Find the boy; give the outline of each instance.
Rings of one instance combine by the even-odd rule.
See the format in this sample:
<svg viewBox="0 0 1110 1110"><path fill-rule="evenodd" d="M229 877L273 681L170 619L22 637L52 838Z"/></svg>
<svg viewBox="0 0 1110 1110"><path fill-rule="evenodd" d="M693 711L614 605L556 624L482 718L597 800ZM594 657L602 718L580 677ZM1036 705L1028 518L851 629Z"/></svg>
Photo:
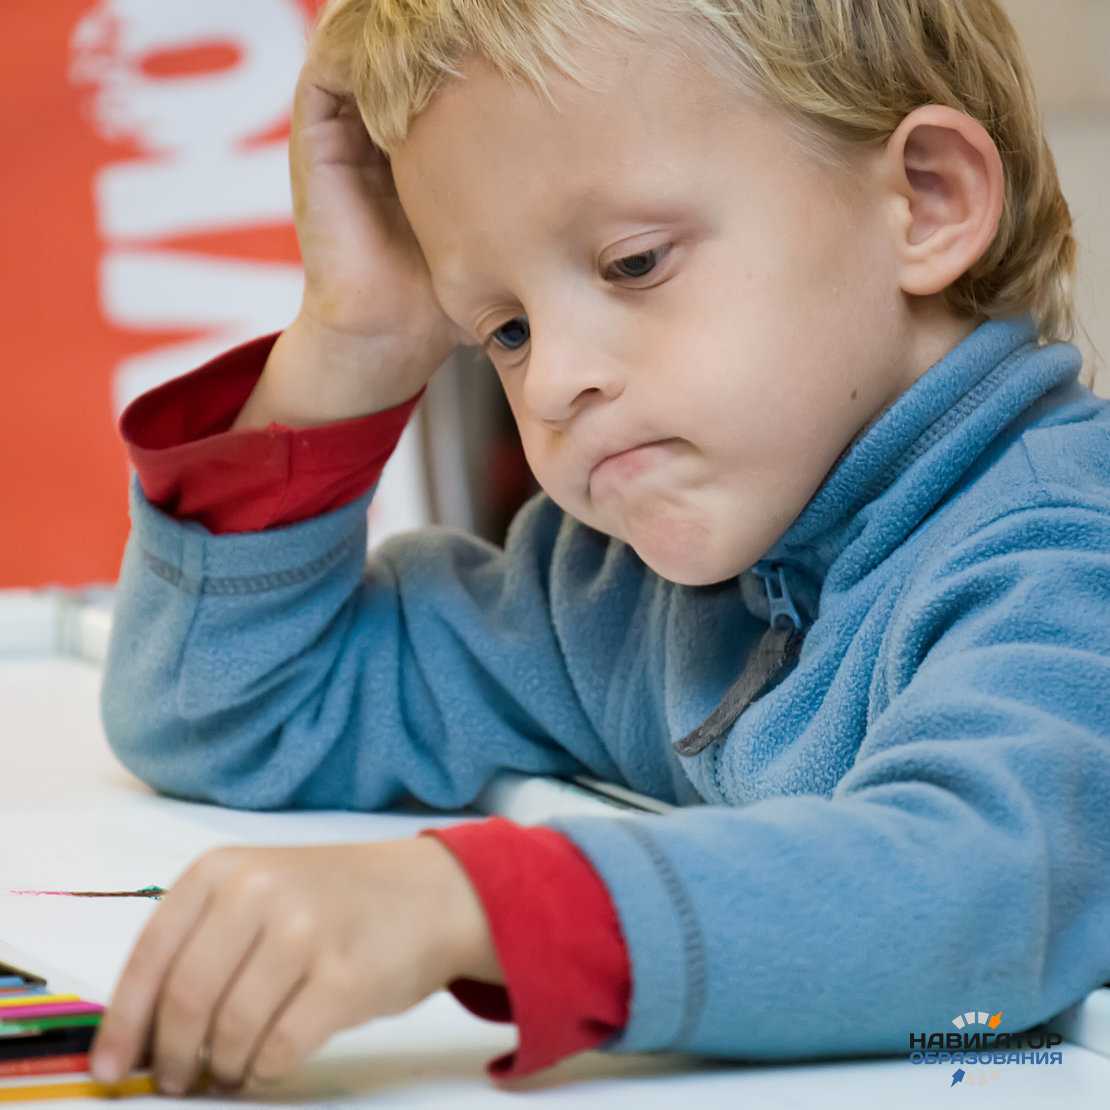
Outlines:
<svg viewBox="0 0 1110 1110"><path fill-rule="evenodd" d="M134 1061L150 1026L164 1090L183 1089L203 1064L225 1085L287 1073L336 1028L404 1008L444 985L477 1015L520 1025L520 1049L490 1063L490 1075L523 1075L584 1047L773 1060L908 1051L913 1036L986 1004L1015 1032L1060 1012L1110 975L1110 405L1080 383L1069 290L1076 249L1018 42L994 0L692 0L676 9L639 0L413 4L342 0L324 10L297 93L290 160L307 291L297 321L135 401L120 423L138 472L102 704L106 735L122 762L161 792L248 808L385 808L409 793L438 808L465 807L496 771L587 772L682 805L667 817L560 818L529 829L495 817L384 845L224 851L193 866L154 915L122 976L97 1045ZM365 563L365 512L384 462L430 376L458 342L482 344L496 368L542 491L517 513L503 548L442 527L392 538ZM366 990L340 1007L326 985L338 964Z"/></svg>

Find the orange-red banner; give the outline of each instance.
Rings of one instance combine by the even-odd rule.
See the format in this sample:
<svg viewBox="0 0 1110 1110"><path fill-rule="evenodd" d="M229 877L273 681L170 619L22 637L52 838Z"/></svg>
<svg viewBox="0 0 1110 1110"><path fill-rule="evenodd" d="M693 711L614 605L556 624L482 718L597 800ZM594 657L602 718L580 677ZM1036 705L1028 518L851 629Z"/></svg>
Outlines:
<svg viewBox="0 0 1110 1110"><path fill-rule="evenodd" d="M0 586L76 585L115 580L127 531L127 460L115 427L121 409L134 397L247 338L285 326L297 311L302 281L290 210L287 158L288 115L314 0L8 0L3 4L0 77L2 296L5 401L0 411Z"/></svg>

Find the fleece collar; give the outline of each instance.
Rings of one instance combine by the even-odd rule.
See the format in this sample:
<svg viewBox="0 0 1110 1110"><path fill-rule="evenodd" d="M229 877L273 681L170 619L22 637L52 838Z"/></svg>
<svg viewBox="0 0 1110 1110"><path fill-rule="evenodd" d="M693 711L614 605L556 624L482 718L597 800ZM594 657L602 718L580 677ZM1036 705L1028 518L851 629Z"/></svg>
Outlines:
<svg viewBox="0 0 1110 1110"><path fill-rule="evenodd" d="M693 759L727 735L737 718L785 674L799 656L807 633L817 615L823 586L836 575L835 588L846 589L894 551L940 502L1002 430L1048 391L1077 376L1083 359L1078 349L1067 342L1038 346L1037 329L1030 314L984 323L927 370L851 443L789 529L739 581L745 606L768 625L741 672L704 722L672 744L678 755Z"/></svg>
<svg viewBox="0 0 1110 1110"><path fill-rule="evenodd" d="M797 518L740 583L747 606L764 620L770 613L764 577L780 565L788 594L806 624L813 620L821 586L833 566L845 583L858 579L895 550L944 497L1006 426L1049 390L1079 375L1082 353L1071 343L1057 342L1038 347L1037 326L1029 314L984 322L923 374L845 451Z"/></svg>

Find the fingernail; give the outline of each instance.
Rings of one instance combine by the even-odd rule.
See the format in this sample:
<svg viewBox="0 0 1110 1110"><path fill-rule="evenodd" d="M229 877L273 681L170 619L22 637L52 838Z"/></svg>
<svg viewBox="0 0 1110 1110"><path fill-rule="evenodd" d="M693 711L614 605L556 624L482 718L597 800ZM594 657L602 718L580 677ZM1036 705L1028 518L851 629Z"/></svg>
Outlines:
<svg viewBox="0 0 1110 1110"><path fill-rule="evenodd" d="M118 1061L108 1050L101 1050L96 1053L91 1063L92 1074L99 1082L115 1082L118 1076Z"/></svg>
<svg viewBox="0 0 1110 1110"><path fill-rule="evenodd" d="M183 1093L185 1085L182 1079L176 1075L168 1074L158 1078L158 1087L165 1093L172 1095L177 1095Z"/></svg>

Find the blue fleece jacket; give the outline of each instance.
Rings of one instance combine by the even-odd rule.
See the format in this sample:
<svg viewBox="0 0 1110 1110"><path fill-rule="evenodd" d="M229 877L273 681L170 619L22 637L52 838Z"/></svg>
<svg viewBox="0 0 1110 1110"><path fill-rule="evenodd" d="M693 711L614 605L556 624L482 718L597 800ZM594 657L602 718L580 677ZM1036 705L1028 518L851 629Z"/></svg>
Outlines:
<svg viewBox="0 0 1110 1110"><path fill-rule="evenodd" d="M366 510L373 493L317 518L265 532L219 535L161 513L131 480L132 531L125 552L100 708L109 743L124 764L159 792L241 808L389 808L408 794L444 810L467 806L497 770L598 776L682 806L671 814L564 817L547 822L579 845L609 887L629 949L633 982L628 1025L600 1048L618 1052L668 1050L732 1058L777 1059L907 1052L910 1032L944 1030L966 1009L1004 1011L1002 1030L1017 1031L1049 1018L1110 977L1110 405L1078 382L1081 354L1072 344L1038 346L1031 318L986 322L919 378L842 456L804 510L754 568L723 584L674 585L650 571L627 545L577 522L539 492L514 517L503 548L454 528L432 527L389 538L366 557ZM792 633L776 664L739 698L735 688L775 626ZM703 738L684 756L675 745L695 733Z"/></svg>

